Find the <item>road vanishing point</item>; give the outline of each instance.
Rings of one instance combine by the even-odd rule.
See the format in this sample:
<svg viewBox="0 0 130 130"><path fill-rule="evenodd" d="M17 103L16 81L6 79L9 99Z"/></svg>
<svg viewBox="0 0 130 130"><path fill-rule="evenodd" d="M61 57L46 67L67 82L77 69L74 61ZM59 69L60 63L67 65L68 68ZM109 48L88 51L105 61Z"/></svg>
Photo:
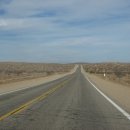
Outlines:
<svg viewBox="0 0 130 130"><path fill-rule="evenodd" d="M81 67L78 67L76 71L72 74L68 75L64 77L50 82L45 84L30 88L23 90L2 95L0 95L0 130L130 130L130 120L125 116L115 107L100 93L93 87L89 80L87 80L81 71Z"/></svg>

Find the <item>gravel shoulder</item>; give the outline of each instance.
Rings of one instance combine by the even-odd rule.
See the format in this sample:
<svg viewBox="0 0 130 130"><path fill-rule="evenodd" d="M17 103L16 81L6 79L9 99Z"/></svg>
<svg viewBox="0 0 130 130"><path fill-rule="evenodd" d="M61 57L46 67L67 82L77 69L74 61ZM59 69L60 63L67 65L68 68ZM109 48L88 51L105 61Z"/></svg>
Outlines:
<svg viewBox="0 0 130 130"><path fill-rule="evenodd" d="M32 87L38 86L38 85L42 84L58 79L71 74L75 72L78 66L77 64L70 72L62 74L57 74L49 76L38 78L32 79L21 81L11 83L5 84L1 84L0 87L0 95L1 95L15 91L17 91L25 89Z"/></svg>
<svg viewBox="0 0 130 130"><path fill-rule="evenodd" d="M129 113L130 113L130 87L128 86L127 86L117 83L112 82L101 78L93 74L89 74L87 73L83 70L82 69L82 73L84 73L84 75L88 77L97 87L98 88L109 97L113 100L120 106L124 109Z"/></svg>

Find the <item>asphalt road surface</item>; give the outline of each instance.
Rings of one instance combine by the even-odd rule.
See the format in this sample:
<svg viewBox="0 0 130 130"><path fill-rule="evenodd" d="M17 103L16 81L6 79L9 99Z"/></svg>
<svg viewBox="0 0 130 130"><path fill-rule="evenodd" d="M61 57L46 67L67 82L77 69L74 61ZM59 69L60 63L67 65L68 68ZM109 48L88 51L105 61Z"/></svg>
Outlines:
<svg viewBox="0 0 130 130"><path fill-rule="evenodd" d="M76 72L73 74L46 84L41 85L36 87L0 96L0 130L130 130L130 121L112 105L99 93L97 91L85 78L81 72L79 67Z"/></svg>

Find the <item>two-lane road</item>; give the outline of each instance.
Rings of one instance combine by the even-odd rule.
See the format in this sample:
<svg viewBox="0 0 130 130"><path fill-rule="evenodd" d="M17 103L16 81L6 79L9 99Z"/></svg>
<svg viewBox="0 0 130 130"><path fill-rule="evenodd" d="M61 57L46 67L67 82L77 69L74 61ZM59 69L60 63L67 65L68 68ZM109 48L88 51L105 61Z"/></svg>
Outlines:
<svg viewBox="0 0 130 130"><path fill-rule="evenodd" d="M79 67L74 74L70 75L58 80L36 87L21 91L1 96L0 97L0 130L130 130L130 121L111 104L85 79Z"/></svg>

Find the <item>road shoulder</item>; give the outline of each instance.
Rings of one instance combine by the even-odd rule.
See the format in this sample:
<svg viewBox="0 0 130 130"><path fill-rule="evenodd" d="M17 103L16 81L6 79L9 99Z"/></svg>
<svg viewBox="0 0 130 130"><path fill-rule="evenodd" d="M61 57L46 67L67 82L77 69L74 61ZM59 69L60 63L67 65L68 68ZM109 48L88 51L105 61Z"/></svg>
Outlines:
<svg viewBox="0 0 130 130"><path fill-rule="evenodd" d="M34 79L27 80L15 82L6 84L1 84L0 87L0 95L2 95L13 92L18 91L32 87L38 86L38 85L47 83L51 81L53 81L60 78L64 77L71 74L75 72L78 67L78 65L76 65L70 72L62 74L57 74L45 77L38 78Z"/></svg>
<svg viewBox="0 0 130 130"><path fill-rule="evenodd" d="M91 81L92 82L95 84L98 89L99 89L109 97L113 100L120 106L129 113L130 113L130 88L127 86L116 83L114 83L110 81L105 80L93 74L89 74L84 71L85 72L82 72L85 76L89 78Z"/></svg>

